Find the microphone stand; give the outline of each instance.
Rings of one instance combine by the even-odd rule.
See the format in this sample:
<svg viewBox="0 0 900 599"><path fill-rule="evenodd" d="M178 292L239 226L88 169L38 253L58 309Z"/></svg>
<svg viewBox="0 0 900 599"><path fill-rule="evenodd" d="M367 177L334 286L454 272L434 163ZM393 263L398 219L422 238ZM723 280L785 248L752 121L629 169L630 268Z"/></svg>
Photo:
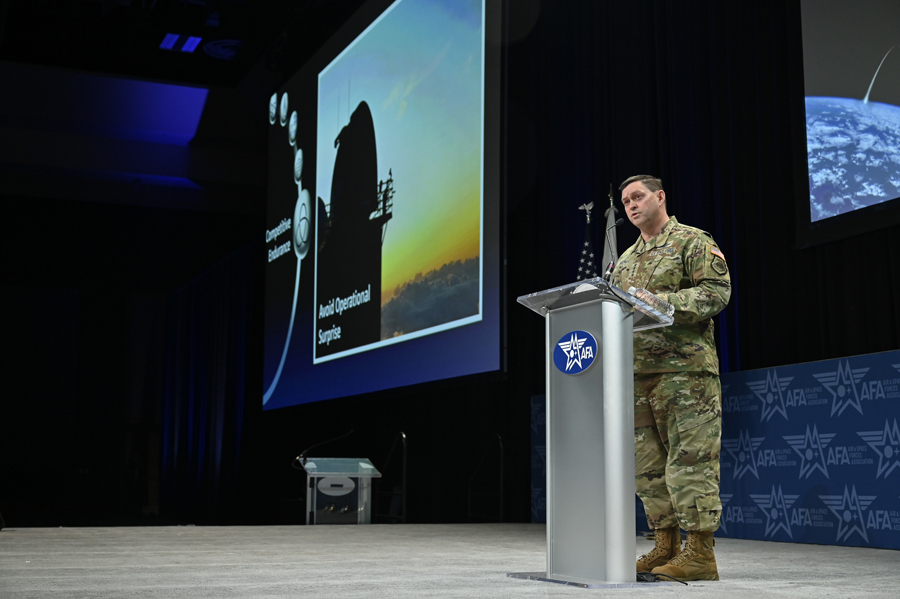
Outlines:
<svg viewBox="0 0 900 599"><path fill-rule="evenodd" d="M311 450L326 444L348 437L354 433L354 429L351 429L350 431L342 435L335 438L324 441L313 445L304 450L295 460L300 462L304 466L307 462L306 454Z"/></svg>

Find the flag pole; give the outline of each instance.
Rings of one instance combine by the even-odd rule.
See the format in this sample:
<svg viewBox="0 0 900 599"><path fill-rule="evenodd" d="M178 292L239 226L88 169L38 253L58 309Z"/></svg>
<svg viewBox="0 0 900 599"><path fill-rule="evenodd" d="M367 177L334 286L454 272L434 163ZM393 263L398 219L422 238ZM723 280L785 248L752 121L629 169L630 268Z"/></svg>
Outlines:
<svg viewBox="0 0 900 599"><path fill-rule="evenodd" d="M614 185L610 184L609 197L609 206L604 213L606 220L602 260L601 265L611 265L618 261L617 246L616 228L615 224L618 211L614 205L613 186Z"/></svg>

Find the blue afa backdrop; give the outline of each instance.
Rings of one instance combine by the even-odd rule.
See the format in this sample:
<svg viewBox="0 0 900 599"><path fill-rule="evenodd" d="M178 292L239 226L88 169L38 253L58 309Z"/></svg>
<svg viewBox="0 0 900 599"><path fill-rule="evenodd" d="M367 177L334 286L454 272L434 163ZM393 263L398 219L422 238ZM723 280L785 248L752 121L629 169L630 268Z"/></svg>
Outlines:
<svg viewBox="0 0 900 599"><path fill-rule="evenodd" d="M900 366L900 350L817 362L722 374L723 420L721 467L722 522L716 536L760 540L900 549ZM545 522L546 491L544 395L532 397L532 521ZM645 522L642 509L637 501L638 522Z"/></svg>
<svg viewBox="0 0 900 599"><path fill-rule="evenodd" d="M897 415L900 408L900 351L888 352L721 375L724 402L721 469L722 525L717 535L737 538L900 549L900 432Z"/></svg>

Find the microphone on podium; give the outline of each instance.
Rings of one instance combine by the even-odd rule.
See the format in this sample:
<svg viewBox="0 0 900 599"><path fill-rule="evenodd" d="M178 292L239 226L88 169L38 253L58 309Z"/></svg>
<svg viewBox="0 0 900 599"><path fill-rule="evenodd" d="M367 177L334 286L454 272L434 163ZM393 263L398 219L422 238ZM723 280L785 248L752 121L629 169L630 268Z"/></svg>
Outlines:
<svg viewBox="0 0 900 599"><path fill-rule="evenodd" d="M306 464L307 456L308 452L313 449L332 442L348 437L354 433L354 429L351 429L350 431L340 436L315 444L305 449L295 460L299 462L304 465Z"/></svg>

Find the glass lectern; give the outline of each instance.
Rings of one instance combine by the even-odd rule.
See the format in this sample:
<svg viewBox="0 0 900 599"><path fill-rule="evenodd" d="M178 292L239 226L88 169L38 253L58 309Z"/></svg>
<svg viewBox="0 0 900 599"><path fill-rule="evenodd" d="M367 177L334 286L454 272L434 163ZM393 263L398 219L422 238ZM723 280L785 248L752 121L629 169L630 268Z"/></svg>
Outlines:
<svg viewBox="0 0 900 599"><path fill-rule="evenodd" d="M371 482L373 478L380 478L381 474L368 459L358 458L305 458L300 464L307 474L306 513L306 524L370 524L372 515Z"/></svg>

